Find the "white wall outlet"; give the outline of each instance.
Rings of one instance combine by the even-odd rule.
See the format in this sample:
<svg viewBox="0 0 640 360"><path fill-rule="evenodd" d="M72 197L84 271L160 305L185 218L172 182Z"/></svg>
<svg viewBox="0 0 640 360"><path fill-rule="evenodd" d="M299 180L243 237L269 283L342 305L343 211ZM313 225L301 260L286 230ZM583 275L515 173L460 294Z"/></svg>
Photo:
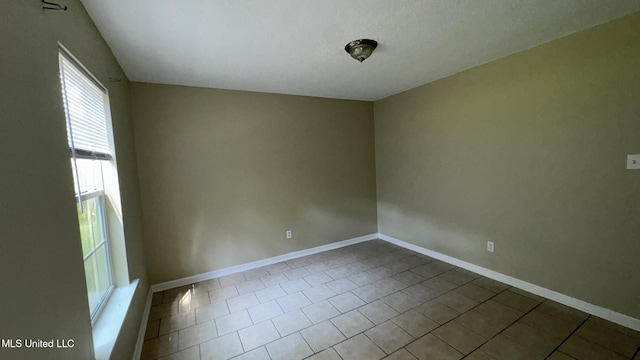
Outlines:
<svg viewBox="0 0 640 360"><path fill-rule="evenodd" d="M488 241L487 244L487 251L490 252L494 252L494 242Z"/></svg>
<svg viewBox="0 0 640 360"><path fill-rule="evenodd" d="M291 239L292 237L292 232L291 230L287 230L286 233L286 237L287 239Z"/></svg>
<svg viewBox="0 0 640 360"><path fill-rule="evenodd" d="M631 169L635 170L636 169L640 169L640 154L631 154L627 155L627 169Z"/></svg>

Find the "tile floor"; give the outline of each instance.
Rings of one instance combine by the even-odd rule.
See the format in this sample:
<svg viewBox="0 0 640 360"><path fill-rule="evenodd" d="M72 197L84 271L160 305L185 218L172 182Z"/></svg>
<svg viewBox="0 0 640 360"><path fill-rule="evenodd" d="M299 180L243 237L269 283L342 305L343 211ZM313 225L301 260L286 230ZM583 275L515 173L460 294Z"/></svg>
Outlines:
<svg viewBox="0 0 640 360"><path fill-rule="evenodd" d="M183 360L238 359L390 360L429 359L439 360L460 359L477 360L550 359L555 360L578 359L639 359L640 333L439 261L380 240L374 240L183 287L155 293L146 332L142 359Z"/></svg>

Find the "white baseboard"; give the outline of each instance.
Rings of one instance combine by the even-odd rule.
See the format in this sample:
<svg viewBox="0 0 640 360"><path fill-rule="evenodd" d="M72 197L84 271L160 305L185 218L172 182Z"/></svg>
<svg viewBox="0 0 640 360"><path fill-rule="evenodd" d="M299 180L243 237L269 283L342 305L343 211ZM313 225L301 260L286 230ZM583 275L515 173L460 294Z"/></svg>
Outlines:
<svg viewBox="0 0 640 360"><path fill-rule="evenodd" d="M368 235L306 249L277 256L248 263L229 267L179 279L152 285L151 288L152 292L158 292L173 288L192 284L198 282L209 280L220 277L261 267L293 259L318 253L378 238L378 233Z"/></svg>
<svg viewBox="0 0 640 360"><path fill-rule="evenodd" d="M586 302L531 283L473 264L413 244L382 234L378 234L378 238L402 247L431 257L473 272L495 280L571 307L635 330L640 332L640 320L618 312L595 305Z"/></svg>
<svg viewBox="0 0 640 360"><path fill-rule="evenodd" d="M142 350L144 342L144 338L146 330L146 326L148 321L151 306L152 302L153 292L150 288L147 295L145 307L142 317L138 336L132 359L133 360L138 360L141 358Z"/></svg>

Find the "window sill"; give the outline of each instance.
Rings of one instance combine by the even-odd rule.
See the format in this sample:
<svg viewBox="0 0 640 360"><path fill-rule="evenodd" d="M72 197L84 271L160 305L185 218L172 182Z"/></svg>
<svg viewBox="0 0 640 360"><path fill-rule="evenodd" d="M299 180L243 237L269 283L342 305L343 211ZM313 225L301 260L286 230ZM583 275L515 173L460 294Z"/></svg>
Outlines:
<svg viewBox="0 0 640 360"><path fill-rule="evenodd" d="M93 341L96 360L108 360L110 357L123 324L127 313L139 282L137 279L128 285L124 286L116 287L107 302L98 319L93 327Z"/></svg>

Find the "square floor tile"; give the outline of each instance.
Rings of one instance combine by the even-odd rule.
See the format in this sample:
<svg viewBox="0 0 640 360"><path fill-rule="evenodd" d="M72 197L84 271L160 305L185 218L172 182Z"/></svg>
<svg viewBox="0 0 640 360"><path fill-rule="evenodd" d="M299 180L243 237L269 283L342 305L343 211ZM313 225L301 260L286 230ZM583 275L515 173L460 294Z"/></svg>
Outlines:
<svg viewBox="0 0 640 360"><path fill-rule="evenodd" d="M574 358L567 355L559 351L555 351L554 353L547 358L547 360L575 360ZM490 359L488 360L493 360L491 359Z"/></svg>
<svg viewBox="0 0 640 360"><path fill-rule="evenodd" d="M371 328L375 325L357 310L353 310L346 313L332 319L331 318L331 322L348 338L352 337Z"/></svg>
<svg viewBox="0 0 640 360"><path fill-rule="evenodd" d="M280 273L276 273L278 274L273 274L268 276L262 277L260 279L267 288L270 287L289 281L287 277Z"/></svg>
<svg viewBox="0 0 640 360"><path fill-rule="evenodd" d="M307 276L311 274L308 270L303 267L298 267L283 272L283 273L289 280L293 280L301 278Z"/></svg>
<svg viewBox="0 0 640 360"><path fill-rule="evenodd" d="M401 313L418 306L422 304L421 302L408 295L403 292L397 292L380 299L385 303L393 308L397 311Z"/></svg>
<svg viewBox="0 0 640 360"><path fill-rule="evenodd" d="M458 285L462 285L474 280L474 277L468 275L455 269L446 272L441 275L440 276L444 279Z"/></svg>
<svg viewBox="0 0 640 360"><path fill-rule="evenodd" d="M254 269L243 272L245 279L249 281L259 279L270 275L268 271L263 267L262 267Z"/></svg>
<svg viewBox="0 0 640 360"><path fill-rule="evenodd" d="M509 288L510 286L492 279L482 276L481 276L470 282L476 285L480 286L495 293L499 293Z"/></svg>
<svg viewBox="0 0 640 360"><path fill-rule="evenodd" d="M439 324L443 324L451 320L460 315L460 312L457 311L436 300L434 300L423 304L413 309L419 312L438 323Z"/></svg>
<svg viewBox="0 0 640 360"><path fill-rule="evenodd" d="M259 304L257 297L253 293L249 293L232 298L228 299L227 302L230 312L233 313L247 308L255 305Z"/></svg>
<svg viewBox="0 0 640 360"><path fill-rule="evenodd" d="M313 287L324 284L328 282L333 281L333 279L320 270L319 271L319 272L312 271L310 275L304 277L304 280Z"/></svg>
<svg viewBox="0 0 640 360"><path fill-rule="evenodd" d="M383 359L386 360L417 360L411 353L406 350L406 349L402 348L385 358Z"/></svg>
<svg viewBox="0 0 640 360"><path fill-rule="evenodd" d="M353 290L352 293L362 299L365 303L369 303L379 299L387 295L387 292L371 284L366 285Z"/></svg>
<svg viewBox="0 0 640 360"><path fill-rule="evenodd" d="M278 263L273 264L263 267L271 274L279 274L285 271L290 269L290 268L286 262L280 262Z"/></svg>
<svg viewBox="0 0 640 360"><path fill-rule="evenodd" d="M338 294L332 290L332 289L325 285L319 285L310 288L303 291L303 294L313 303L325 300Z"/></svg>
<svg viewBox="0 0 640 360"><path fill-rule="evenodd" d="M256 324L261 322L283 314L283 312L280 307L275 300L268 302L248 308L247 310L251 318L253 323Z"/></svg>
<svg viewBox="0 0 640 360"><path fill-rule="evenodd" d="M360 286L362 286L373 282L374 281L378 280L378 278L373 276L366 271L363 271L349 276L348 279L353 282Z"/></svg>
<svg viewBox="0 0 640 360"><path fill-rule="evenodd" d="M313 352L301 335L298 332L270 343L266 347L272 360L283 360L302 359L311 355L313 355Z"/></svg>
<svg viewBox="0 0 640 360"><path fill-rule="evenodd" d="M539 304L539 302L526 296L520 295L512 291L508 290L500 293L493 297L492 300L513 308L520 311L524 312L528 312Z"/></svg>
<svg viewBox="0 0 640 360"><path fill-rule="evenodd" d="M254 292L254 293L260 302L264 303L287 295L285 291L278 285L274 285Z"/></svg>
<svg viewBox="0 0 640 360"><path fill-rule="evenodd" d="M243 348L237 333L233 331L232 333L222 336L204 343L200 345L201 357L202 360L225 360L243 353Z"/></svg>
<svg viewBox="0 0 640 360"><path fill-rule="evenodd" d="M476 301L468 298L460 294L454 292L450 292L435 299L435 300L440 302L455 310L459 312L465 312L480 304Z"/></svg>
<svg viewBox="0 0 640 360"><path fill-rule="evenodd" d="M346 278L343 278L336 280L326 283L326 287L327 286L333 290L336 294L341 294L359 287L356 283L353 282Z"/></svg>
<svg viewBox="0 0 640 360"><path fill-rule="evenodd" d="M576 331L575 335L579 336L587 340L605 347L609 349L631 358L640 346L640 338L637 339L620 332L611 327L606 326L602 323L589 319Z"/></svg>
<svg viewBox="0 0 640 360"><path fill-rule="evenodd" d="M223 316L219 318L215 319L218 335L224 335L238 330L252 325L252 322L248 313L246 310L242 310L242 311Z"/></svg>
<svg viewBox="0 0 640 360"><path fill-rule="evenodd" d="M470 353L487 341L487 340L473 331L455 322L450 322L433 331L432 334L465 355Z"/></svg>
<svg viewBox="0 0 640 360"><path fill-rule="evenodd" d="M227 287L223 287L214 289L210 291L209 292L210 299L211 303L213 303L217 301L224 300L238 296L238 294L237 290L235 286L231 286Z"/></svg>
<svg viewBox="0 0 640 360"><path fill-rule="evenodd" d="M280 335L270 320L261 323L238 331L241 342L245 351L248 351L280 338Z"/></svg>
<svg viewBox="0 0 640 360"><path fill-rule="evenodd" d="M495 322L508 324L511 323L521 317L524 313L508 306L504 305L492 300L488 300L475 308L474 311L477 311L485 315L492 317Z"/></svg>
<svg viewBox="0 0 640 360"><path fill-rule="evenodd" d="M411 360L422 359L508 360L547 359L551 360L640 358L636 351L640 345L640 333L592 316L558 303L380 240L373 240L189 285L154 293L146 327L142 360L175 360L218 359L256 360L280 358L322 360L363 359Z"/></svg>
<svg viewBox="0 0 640 360"><path fill-rule="evenodd" d="M433 277L421 283L421 284L430 288L438 291L444 293L448 292L458 287L458 285L444 279L440 277Z"/></svg>
<svg viewBox="0 0 640 360"><path fill-rule="evenodd" d="M399 291L408 287L409 285L393 278L387 278L376 281L372 284L388 293L393 293Z"/></svg>
<svg viewBox="0 0 640 360"><path fill-rule="evenodd" d="M414 310L410 310L391 319L395 324L399 326L411 335L416 338L420 337L426 334L439 326L440 325L420 313Z"/></svg>
<svg viewBox="0 0 640 360"><path fill-rule="evenodd" d="M573 334L569 339L565 341L559 349L562 352L577 359L584 360L600 360L604 359L611 360L620 360L625 359L625 357L598 344L594 343Z"/></svg>
<svg viewBox="0 0 640 360"><path fill-rule="evenodd" d="M145 335L144 340L148 340L156 337L160 335L159 334L160 319L149 321L148 321L145 332Z"/></svg>
<svg viewBox="0 0 640 360"><path fill-rule="evenodd" d="M523 316L520 321L524 322L532 327L558 338L563 339L570 335L579 325L571 322L567 322L560 318L554 317L536 309L535 309Z"/></svg>
<svg viewBox="0 0 640 360"><path fill-rule="evenodd" d="M416 273L417 274L418 274L426 279L432 278L437 276L443 273L445 270L441 269L435 262L431 262L414 268L409 271Z"/></svg>
<svg viewBox="0 0 640 360"><path fill-rule="evenodd" d="M311 321L315 324L319 323L334 317L340 315L340 312L330 303L326 300L301 308L301 309Z"/></svg>
<svg viewBox="0 0 640 360"><path fill-rule="evenodd" d="M177 352L178 348L178 332L173 332L175 333L166 334L144 342L142 352L142 359L155 359L155 358L171 354Z"/></svg>
<svg viewBox="0 0 640 360"><path fill-rule="evenodd" d="M410 353L420 360L457 360L462 358L463 354L459 352L449 345L435 337L433 334L427 334L406 347Z"/></svg>
<svg viewBox="0 0 640 360"><path fill-rule="evenodd" d="M311 304L308 298L307 298L303 293L299 292L279 298L276 300L284 312L290 312Z"/></svg>
<svg viewBox="0 0 640 360"><path fill-rule="evenodd" d="M201 360L199 346L195 346L190 348L189 348L167 356L157 359L160 360Z"/></svg>
<svg viewBox="0 0 640 360"><path fill-rule="evenodd" d="M218 301L207 306L195 309L196 322L200 323L212 320L219 317L229 314L228 306L225 301Z"/></svg>
<svg viewBox="0 0 640 360"><path fill-rule="evenodd" d="M587 319L589 315L583 312L558 303L550 300L546 300L540 304L537 308L539 310L557 318L560 318L567 322L572 323L578 324L582 322Z"/></svg>
<svg viewBox="0 0 640 360"><path fill-rule="evenodd" d="M498 323L489 315L483 314L474 309L457 317L453 322L457 323L470 329L476 333L486 338L491 338L499 333L511 324L505 323Z"/></svg>
<svg viewBox="0 0 640 360"><path fill-rule="evenodd" d="M349 311L365 304L362 300L350 292L338 295L327 300L332 304L332 305L342 313L345 313Z"/></svg>
<svg viewBox="0 0 640 360"><path fill-rule="evenodd" d="M318 352L334 345L346 339L343 334L329 321L325 321L325 322L318 324L303 330L300 332L314 352Z"/></svg>
<svg viewBox="0 0 640 360"><path fill-rule="evenodd" d="M249 281L235 285L238 292L241 295L263 289L265 288L264 284L259 280L257 279L255 280Z"/></svg>
<svg viewBox="0 0 640 360"><path fill-rule="evenodd" d="M496 360L496 359L490 356L481 350L479 349L473 352L464 358L464 360Z"/></svg>
<svg viewBox="0 0 640 360"><path fill-rule="evenodd" d="M213 279L200 282L193 284L192 290L193 288L194 293L199 294L204 292L208 292L212 290L217 289L221 287L219 281L219 279L215 278L217 279Z"/></svg>
<svg viewBox="0 0 640 360"><path fill-rule="evenodd" d="M152 294L152 303L151 305L153 306L162 304L163 300L164 293L162 292L157 292Z"/></svg>
<svg viewBox="0 0 640 360"><path fill-rule="evenodd" d="M381 300L377 300L369 304L363 306L358 309L358 311L367 317L371 321L376 324L380 324L400 314L399 313Z"/></svg>
<svg viewBox="0 0 640 360"><path fill-rule="evenodd" d="M199 344L217 337L217 332L216 325L214 321L209 321L204 323L186 328L179 331L179 335L178 350L183 350L193 346Z"/></svg>
<svg viewBox="0 0 640 360"><path fill-rule="evenodd" d="M598 324L612 329L638 340L640 340L640 331L636 331L634 330L597 317L591 316L588 321L592 321L598 323Z"/></svg>
<svg viewBox="0 0 640 360"><path fill-rule="evenodd" d="M420 275L410 271L406 271L404 272L403 272L393 276L392 278L406 284L408 286L410 286L421 282L425 280L426 280L426 278Z"/></svg>
<svg viewBox="0 0 640 360"><path fill-rule="evenodd" d="M292 294L307 289L311 287L304 279L300 278L298 279L292 280L281 283L280 285L284 291L288 294Z"/></svg>
<svg viewBox="0 0 640 360"><path fill-rule="evenodd" d="M209 293L207 292L202 293L198 294L195 294L191 291L181 298L179 302L179 312L186 312L190 310L209 305L210 304Z"/></svg>
<svg viewBox="0 0 640 360"><path fill-rule="evenodd" d="M307 360L342 360L340 356L338 354L333 348L329 348L329 349L324 350L306 359Z"/></svg>
<svg viewBox="0 0 640 360"><path fill-rule="evenodd" d="M226 287L235 285L246 281L243 274L241 273L236 273L230 275L219 278L220 283L221 287Z"/></svg>
<svg viewBox="0 0 640 360"><path fill-rule="evenodd" d="M561 340L534 328L521 321L518 321L502 332L504 336L512 340L524 348L529 352L533 354L537 354L543 357L548 356L557 346L561 344L562 340Z"/></svg>
<svg viewBox="0 0 640 360"><path fill-rule="evenodd" d="M170 303L157 305L150 308L149 321L166 318L179 312L178 306L178 302Z"/></svg>
<svg viewBox="0 0 640 360"><path fill-rule="evenodd" d="M483 302L496 295L495 293L479 286L471 283L466 283L453 291L478 302Z"/></svg>
<svg viewBox="0 0 640 360"><path fill-rule="evenodd" d="M271 359L264 346L262 346L255 349L233 358L233 360L271 360Z"/></svg>
<svg viewBox="0 0 640 360"><path fill-rule="evenodd" d="M361 334L334 346L334 348L344 360L377 360L383 358L386 354L379 348L368 338Z"/></svg>
<svg viewBox="0 0 640 360"><path fill-rule="evenodd" d="M271 320L279 332L281 336L285 336L311 326L313 325L304 313L300 310L296 310L274 318Z"/></svg>
<svg viewBox="0 0 640 360"><path fill-rule="evenodd" d="M345 266L339 266L341 267L337 267L326 270L323 272L335 280L342 278L347 277L355 273L354 272L354 271ZM331 261L327 261L328 264Z"/></svg>
<svg viewBox="0 0 640 360"><path fill-rule="evenodd" d="M428 287L421 284L415 284L401 291L409 295L413 298L423 303L429 301L446 293L445 291L436 290Z"/></svg>
<svg viewBox="0 0 640 360"><path fill-rule="evenodd" d="M390 354L414 340L414 338L390 320L367 330L364 334L386 353Z"/></svg>
<svg viewBox="0 0 640 360"><path fill-rule="evenodd" d="M178 330L191 326L195 325L195 310L190 310L190 311L172 315L166 318L161 319L160 325L159 334L162 335Z"/></svg>
<svg viewBox="0 0 640 360"><path fill-rule="evenodd" d="M532 360L543 359L546 357L531 353L514 341L506 337L501 334L495 337L481 347L480 349L491 357L498 359L513 359Z"/></svg>

